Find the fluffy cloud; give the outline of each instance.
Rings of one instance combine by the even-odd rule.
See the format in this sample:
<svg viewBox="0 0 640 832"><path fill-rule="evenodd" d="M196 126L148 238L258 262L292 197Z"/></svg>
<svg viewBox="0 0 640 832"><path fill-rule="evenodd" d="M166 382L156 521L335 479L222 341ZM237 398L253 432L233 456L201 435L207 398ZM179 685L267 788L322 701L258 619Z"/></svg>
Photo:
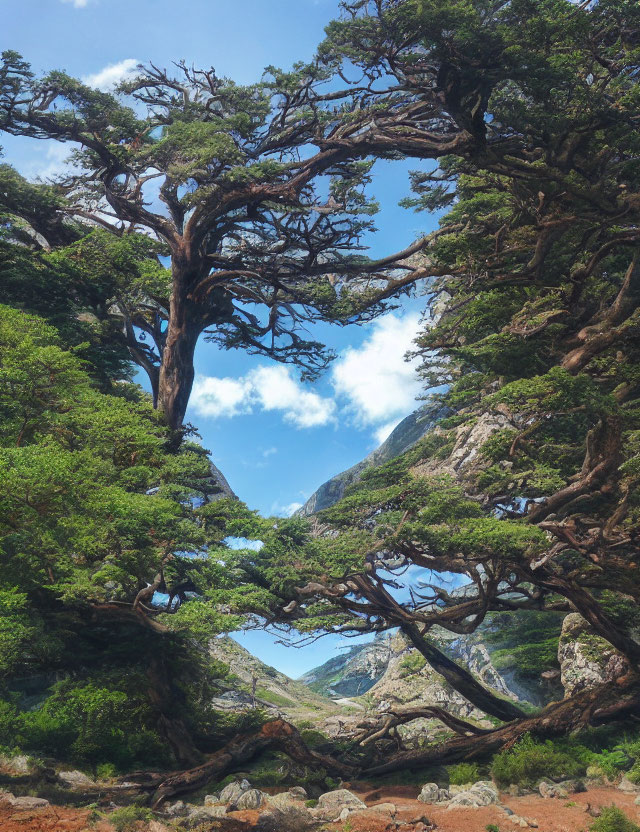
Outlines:
<svg viewBox="0 0 640 832"><path fill-rule="evenodd" d="M82 80L87 85L102 91L107 91L112 89L124 80L134 74L139 62L137 59L129 58L118 63L112 64L105 67L97 73L85 76ZM82 5L86 5L87 0L82 0ZM79 0L75 0L76 6Z"/></svg>
<svg viewBox="0 0 640 832"><path fill-rule="evenodd" d="M89 0L62 0L63 3L68 3L72 4L76 8L84 8L89 4Z"/></svg>
<svg viewBox="0 0 640 832"><path fill-rule="evenodd" d="M336 406L334 401L307 390L293 377L290 369L281 365L259 367L238 379L199 376L195 381L190 404L198 415L211 418L231 417L252 412L256 409L282 412L284 420L299 428L309 428L325 425L333 420Z"/></svg>
<svg viewBox="0 0 640 832"><path fill-rule="evenodd" d="M412 348L414 339L419 328L420 316L416 313L401 315L390 313L372 323L372 333L359 348L349 348L333 367L332 379L337 395L346 399L348 408L361 426L374 426L376 438L382 441L401 419L415 408L416 398L424 390L416 374L417 359L408 362L404 360L405 353Z"/></svg>

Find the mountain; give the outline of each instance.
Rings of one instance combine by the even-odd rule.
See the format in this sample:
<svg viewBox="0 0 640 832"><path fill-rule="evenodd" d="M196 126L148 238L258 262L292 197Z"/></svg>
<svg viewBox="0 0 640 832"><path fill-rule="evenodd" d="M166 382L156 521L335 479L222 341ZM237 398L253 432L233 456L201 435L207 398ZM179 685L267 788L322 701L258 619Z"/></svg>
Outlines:
<svg viewBox="0 0 640 832"><path fill-rule="evenodd" d="M227 635L211 640L209 647L210 656L229 666L230 673L225 682L227 689L213 700L213 706L221 710L238 710L256 705L281 715L295 723L306 720L320 721L329 716L344 713L344 708L336 704L329 698L311 689L300 680L296 681L263 662Z"/></svg>
<svg viewBox="0 0 640 832"><path fill-rule="evenodd" d="M379 447L358 463L322 484L296 513L301 516L308 516L331 506L341 499L347 487L357 481L366 469L380 466L406 451L427 433L441 419L451 414L451 410L442 406L439 402L430 402L419 408L400 422L385 441Z"/></svg>

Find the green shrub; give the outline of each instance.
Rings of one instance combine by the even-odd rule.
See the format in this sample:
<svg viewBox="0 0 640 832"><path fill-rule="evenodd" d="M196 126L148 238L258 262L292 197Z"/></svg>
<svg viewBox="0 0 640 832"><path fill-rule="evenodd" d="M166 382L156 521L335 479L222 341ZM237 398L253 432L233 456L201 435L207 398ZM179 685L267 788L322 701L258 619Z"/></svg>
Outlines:
<svg viewBox="0 0 640 832"><path fill-rule="evenodd" d="M601 816L590 826L590 832L640 832L640 826L628 819L621 810L614 806L603 808Z"/></svg>
<svg viewBox="0 0 640 832"><path fill-rule="evenodd" d="M419 672L426 666L426 660L422 655L416 651L411 653L402 660L400 664L400 676L403 678Z"/></svg>
<svg viewBox="0 0 640 832"><path fill-rule="evenodd" d="M315 808L318 804L318 800L316 799L310 799L305 802L305 806L308 808Z"/></svg>
<svg viewBox="0 0 640 832"><path fill-rule="evenodd" d="M108 820L115 828L116 832L136 832L136 821L150 821L153 817L152 812L148 809L137 806L126 806L118 809L108 815Z"/></svg>
<svg viewBox="0 0 640 832"><path fill-rule="evenodd" d="M98 779L105 780L111 779L113 777L117 774L117 769L113 764L109 763L102 763L96 766L96 775Z"/></svg>
<svg viewBox="0 0 640 832"><path fill-rule="evenodd" d="M499 784L517 784L528 787L534 786L541 778L558 776L570 778L582 775L586 768L584 763L576 759L564 750L558 750L550 740L544 743L536 742L530 735L526 735L512 749L497 754L492 761L491 774Z"/></svg>
<svg viewBox="0 0 640 832"><path fill-rule="evenodd" d="M476 783L480 778L480 774L479 767L474 763L461 763L454 765L448 766L447 770L449 774L449 781L451 785L464 785L468 783Z"/></svg>

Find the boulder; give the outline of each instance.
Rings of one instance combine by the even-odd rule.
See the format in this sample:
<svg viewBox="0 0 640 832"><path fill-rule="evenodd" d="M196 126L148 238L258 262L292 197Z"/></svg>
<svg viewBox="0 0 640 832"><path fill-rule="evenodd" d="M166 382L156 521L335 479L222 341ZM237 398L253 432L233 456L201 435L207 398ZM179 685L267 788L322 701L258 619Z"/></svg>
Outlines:
<svg viewBox="0 0 640 832"><path fill-rule="evenodd" d="M220 794L220 802L225 803L236 803L242 793L251 789L251 785L246 779L242 779L228 784L228 785L223 788Z"/></svg>
<svg viewBox="0 0 640 832"><path fill-rule="evenodd" d="M381 803L373 806L369 807L371 811L375 811L383 814L388 815L393 818L397 812L397 808L395 804L391 803Z"/></svg>
<svg viewBox="0 0 640 832"><path fill-rule="evenodd" d="M78 770L73 770L71 771L61 771L57 773L57 777L63 786L71 788L91 787L95 785L94 781L83 772Z"/></svg>
<svg viewBox="0 0 640 832"><path fill-rule="evenodd" d="M269 809L268 811L261 813L255 827L256 832L305 832L315 826L315 819L307 809L299 805L292 804L283 809Z"/></svg>
<svg viewBox="0 0 640 832"><path fill-rule="evenodd" d="M148 828L148 832L170 832L169 827L155 819L149 820Z"/></svg>
<svg viewBox="0 0 640 832"><path fill-rule="evenodd" d="M228 808L227 805L218 803L217 805L211 804L205 805L204 809L197 810L197 815L200 817L204 811L207 818L220 818L225 816Z"/></svg>
<svg viewBox="0 0 640 832"><path fill-rule="evenodd" d="M496 788L491 781L478 781L469 789L455 795L451 800L448 809L467 806L476 808L499 803L499 796Z"/></svg>
<svg viewBox="0 0 640 832"><path fill-rule="evenodd" d="M259 789L250 789L243 792L235 802L235 807L239 810L251 810L258 809L266 803L266 797Z"/></svg>
<svg viewBox="0 0 640 832"><path fill-rule="evenodd" d="M538 785L538 790L541 796L548 799L555 798L565 799L569 796L567 790L558 784L547 782L549 781L543 781Z"/></svg>
<svg viewBox="0 0 640 832"><path fill-rule="evenodd" d="M48 800L42 798L27 796L15 797L11 802L12 806L17 809L27 809L27 810L45 807L50 805Z"/></svg>
<svg viewBox="0 0 640 832"><path fill-rule="evenodd" d="M170 817L184 817L189 814L189 808L183 801L179 800L172 804L168 805L165 809L165 813Z"/></svg>
<svg viewBox="0 0 640 832"><path fill-rule="evenodd" d="M557 784L561 788L565 789L569 794L574 793L584 793L587 789L583 781L579 779L567 779L569 780L564 780Z"/></svg>
<svg viewBox="0 0 640 832"><path fill-rule="evenodd" d="M26 774L30 773L32 766L30 758L25 755L13 755L15 756L1 754L0 757L0 765L4 768L8 769L12 774Z"/></svg>
<svg viewBox="0 0 640 832"><path fill-rule="evenodd" d="M609 643L594 633L585 619L577 613L570 613L564 620L559 642L558 657L561 669L561 679L566 698L584 690L589 689L606 682L613 681L628 671L628 662Z"/></svg>
<svg viewBox="0 0 640 832"><path fill-rule="evenodd" d="M624 776L618 786L618 789L626 793L636 793L640 792L640 785L636 784L632 782L625 776Z"/></svg>
<svg viewBox="0 0 640 832"><path fill-rule="evenodd" d="M434 803L445 802L450 799L451 795L447 789L442 789L435 783L426 783L422 788L417 800L424 803Z"/></svg>
<svg viewBox="0 0 640 832"><path fill-rule="evenodd" d="M294 786L289 789L288 793L296 798L301 799L299 800L304 800L308 799L308 793L303 787L299 786Z"/></svg>
<svg viewBox="0 0 640 832"><path fill-rule="evenodd" d="M278 809L285 809L292 805L300 806L303 800L296 794L292 794L290 790L286 792L282 792L275 795L267 795L269 806Z"/></svg>
<svg viewBox="0 0 640 832"><path fill-rule="evenodd" d="M351 792L345 789L338 789L321 795L318 800L318 809L335 810L335 816L337 817L343 808L360 809L366 808L366 804Z"/></svg>
<svg viewBox="0 0 640 832"><path fill-rule="evenodd" d="M215 793L210 795L206 795L204 799L204 807L220 804L220 795Z"/></svg>

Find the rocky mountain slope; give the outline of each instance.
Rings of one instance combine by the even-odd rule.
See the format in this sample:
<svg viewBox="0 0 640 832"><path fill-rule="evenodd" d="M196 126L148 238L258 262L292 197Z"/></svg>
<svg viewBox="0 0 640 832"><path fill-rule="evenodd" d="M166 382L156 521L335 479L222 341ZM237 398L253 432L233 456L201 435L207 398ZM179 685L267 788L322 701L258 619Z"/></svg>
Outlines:
<svg viewBox="0 0 640 832"><path fill-rule="evenodd" d="M212 657L228 665L230 674L223 685L227 688L212 702L219 710L240 710L257 705L271 712L271 716L281 715L295 723L306 720L317 722L332 715L344 712L344 708L334 702L329 698L311 689L303 682L294 680L261 661L230 637L226 636L211 640L209 648Z"/></svg>
<svg viewBox="0 0 640 832"><path fill-rule="evenodd" d="M358 480L366 469L382 465L407 450L432 429L439 420L449 415L451 411L437 402L430 402L419 408L400 422L385 441L376 449L357 464L335 476L320 486L296 513L302 516L308 516L332 506L342 498L347 487Z"/></svg>

